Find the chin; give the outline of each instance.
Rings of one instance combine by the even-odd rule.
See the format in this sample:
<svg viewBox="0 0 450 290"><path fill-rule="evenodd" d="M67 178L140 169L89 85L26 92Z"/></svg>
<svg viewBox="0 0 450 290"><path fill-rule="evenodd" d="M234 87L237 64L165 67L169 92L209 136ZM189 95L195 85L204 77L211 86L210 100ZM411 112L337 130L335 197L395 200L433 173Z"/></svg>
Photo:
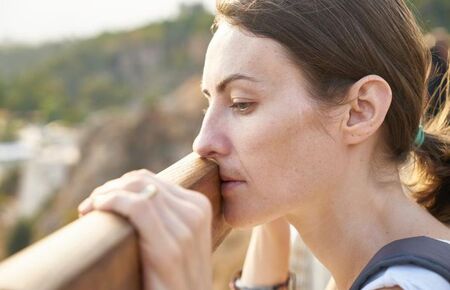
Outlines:
<svg viewBox="0 0 450 290"><path fill-rule="evenodd" d="M271 219L260 215L262 213L256 213L251 207L247 207L241 203L237 205L230 202L225 201L223 205L223 213L224 219L232 228L245 230L253 228L253 227L270 221Z"/></svg>
<svg viewBox="0 0 450 290"><path fill-rule="evenodd" d="M223 215L225 222L229 224L232 228L237 229L249 229L253 227L252 223L248 221L248 217L246 214L245 210L244 210L233 205L229 202L225 202L224 201L222 211L223 209Z"/></svg>

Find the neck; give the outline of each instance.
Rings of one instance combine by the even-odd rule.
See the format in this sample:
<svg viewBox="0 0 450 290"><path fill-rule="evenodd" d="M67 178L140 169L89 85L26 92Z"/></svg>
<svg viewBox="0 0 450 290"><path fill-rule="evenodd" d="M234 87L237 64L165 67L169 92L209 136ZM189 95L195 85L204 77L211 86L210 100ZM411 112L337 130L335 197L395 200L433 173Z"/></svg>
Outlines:
<svg viewBox="0 0 450 290"><path fill-rule="evenodd" d="M373 181L370 174L361 174L362 170L352 172L345 181L340 181L340 186L336 187L325 194L317 194L318 198L299 208L287 216L288 220L298 231L302 239L309 248L331 273L339 289L349 289L354 281L367 263L381 247L392 241L403 238L421 235L434 235L429 226L438 222L423 209L406 197L403 191L397 169L393 167L390 175L391 179L382 183Z"/></svg>

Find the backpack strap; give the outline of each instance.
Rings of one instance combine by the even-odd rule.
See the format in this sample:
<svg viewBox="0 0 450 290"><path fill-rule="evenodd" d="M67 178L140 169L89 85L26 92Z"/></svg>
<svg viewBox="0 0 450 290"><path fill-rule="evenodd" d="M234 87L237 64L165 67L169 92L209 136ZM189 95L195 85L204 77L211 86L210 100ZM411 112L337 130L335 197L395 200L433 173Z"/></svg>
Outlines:
<svg viewBox="0 0 450 290"><path fill-rule="evenodd" d="M437 273L450 282L450 244L442 241L423 236L414 237L397 240L390 243L381 248L373 257L355 280L350 290L359 290L366 285L373 276L390 266L410 264L422 267Z"/></svg>

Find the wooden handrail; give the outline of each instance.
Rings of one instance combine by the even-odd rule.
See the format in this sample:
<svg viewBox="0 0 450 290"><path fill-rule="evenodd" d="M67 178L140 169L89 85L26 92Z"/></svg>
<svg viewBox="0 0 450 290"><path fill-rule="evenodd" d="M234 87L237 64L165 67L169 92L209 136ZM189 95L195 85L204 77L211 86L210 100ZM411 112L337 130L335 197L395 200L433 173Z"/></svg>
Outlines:
<svg viewBox="0 0 450 290"><path fill-rule="evenodd" d="M0 263L0 290L54 290L58 289L71 290L84 290L89 289L104 290L142 290L141 273L137 240L137 236L134 229L125 219L113 214L95 211L75 221ZM214 212L213 227L212 231L213 249L217 247L229 232L231 228L224 222L221 212L220 182L216 163L200 158L196 153L191 153L171 166L159 173L158 176L187 188L201 192L209 198L213 206Z"/></svg>

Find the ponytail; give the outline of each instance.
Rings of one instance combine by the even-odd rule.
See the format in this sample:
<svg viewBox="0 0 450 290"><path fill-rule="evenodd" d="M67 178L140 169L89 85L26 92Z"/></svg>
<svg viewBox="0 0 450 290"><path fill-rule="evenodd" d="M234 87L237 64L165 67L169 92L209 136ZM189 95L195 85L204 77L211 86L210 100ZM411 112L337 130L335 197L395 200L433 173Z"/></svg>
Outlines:
<svg viewBox="0 0 450 290"><path fill-rule="evenodd" d="M412 155L414 165L410 178L409 186L411 187L413 196L419 204L425 207L432 215L443 223L450 226L450 121L450 90L449 83L450 72L448 71L445 76L447 80L445 89L446 93L445 103L441 103L429 102L426 111L437 111L436 108L439 104L440 108L436 116L428 115L424 117L424 129L425 137L421 146L415 146Z"/></svg>

